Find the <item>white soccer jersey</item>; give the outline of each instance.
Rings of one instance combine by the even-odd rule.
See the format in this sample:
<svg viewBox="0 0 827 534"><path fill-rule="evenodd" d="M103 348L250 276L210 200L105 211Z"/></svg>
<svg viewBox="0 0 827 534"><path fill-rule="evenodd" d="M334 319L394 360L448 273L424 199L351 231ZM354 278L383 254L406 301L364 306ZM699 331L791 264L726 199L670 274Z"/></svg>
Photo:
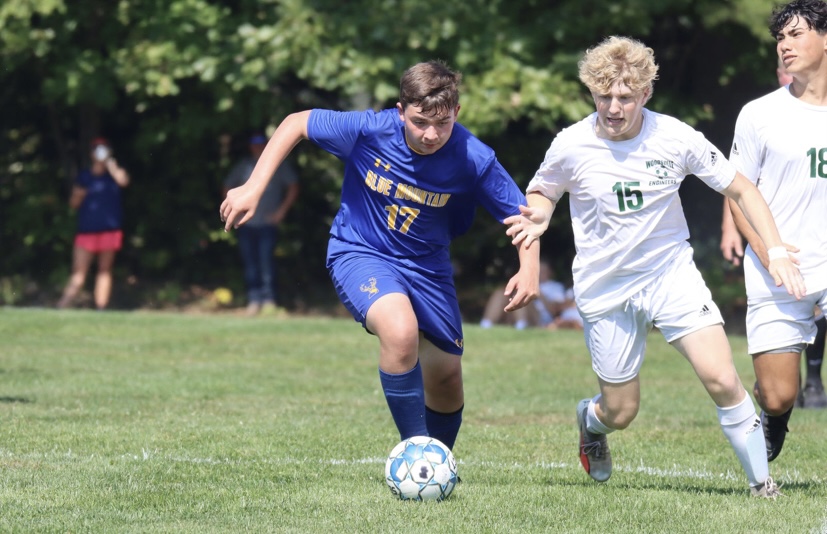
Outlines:
<svg viewBox="0 0 827 534"><path fill-rule="evenodd" d="M596 113L561 131L552 142L543 162L528 187L527 192L538 192L557 202L568 191L576 251L573 267L574 292L577 305L585 320L592 321L621 304L661 275L666 266L682 251L688 248L689 233L679 196L679 186L687 175L694 174L716 191L724 190L734 179L735 170L719 150L700 133L679 120L643 108L643 130L634 139L616 142L600 138L595 133Z"/></svg>
<svg viewBox="0 0 827 534"><path fill-rule="evenodd" d="M730 158L738 170L756 184L768 203L783 241L801 249L797 256L808 293L827 289L827 106L816 106L805 103L792 96L787 87L783 87L744 106L737 120ZM747 292L749 299L786 294L786 288L777 286L749 246L745 255L744 267Z"/></svg>

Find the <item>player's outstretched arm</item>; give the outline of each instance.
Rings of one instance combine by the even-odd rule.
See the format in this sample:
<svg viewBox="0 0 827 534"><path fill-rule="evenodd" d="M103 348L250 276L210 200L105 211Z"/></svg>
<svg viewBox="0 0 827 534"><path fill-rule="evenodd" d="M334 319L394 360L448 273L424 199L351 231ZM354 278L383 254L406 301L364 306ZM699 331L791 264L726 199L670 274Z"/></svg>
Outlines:
<svg viewBox="0 0 827 534"><path fill-rule="evenodd" d="M722 214L721 236L720 249L724 258L735 266L739 266L744 253L743 237L739 232L735 224L729 205L729 200L724 198Z"/></svg>
<svg viewBox="0 0 827 534"><path fill-rule="evenodd" d="M736 173L735 180L722 192L731 200L730 207L738 230L744 235L778 286L784 285L788 293L799 299L806 295L806 289L799 270L796 266L798 260L789 254L800 251L797 247L783 243L771 213L763 197L756 187L740 173Z"/></svg>
<svg viewBox="0 0 827 534"><path fill-rule="evenodd" d="M504 293L509 299L504 311L511 312L526 306L539 296L540 245L538 241L527 247L517 245L520 267L518 272L510 279L505 288Z"/></svg>
<svg viewBox="0 0 827 534"><path fill-rule="evenodd" d="M512 244L518 246L521 242L526 249L545 232L548 226L556 205L554 201L537 192L531 192L526 196L528 206L519 206L520 214L505 218L504 223L509 226L506 232L508 236L512 237Z"/></svg>
<svg viewBox="0 0 827 534"><path fill-rule="evenodd" d="M302 140L308 138L307 129L308 120L311 112L309 110L291 114L284 119L268 142L255 167L249 179L244 185L230 190L221 205L220 212L221 219L225 224L225 231L235 228L243 224L252 217L263 193L273 175L295 146Z"/></svg>

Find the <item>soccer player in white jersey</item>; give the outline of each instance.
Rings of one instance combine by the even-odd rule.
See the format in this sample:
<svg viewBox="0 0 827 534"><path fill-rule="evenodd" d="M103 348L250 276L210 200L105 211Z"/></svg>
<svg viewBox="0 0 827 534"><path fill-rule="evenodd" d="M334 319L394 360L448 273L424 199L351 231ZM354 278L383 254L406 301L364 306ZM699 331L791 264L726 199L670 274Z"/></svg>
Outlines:
<svg viewBox="0 0 827 534"><path fill-rule="evenodd" d="M712 188L735 200L770 248L783 245L765 201L752 183L737 172L721 153L698 132L678 120L646 109L658 70L652 50L634 39L612 36L587 52L579 64L579 77L592 94L597 111L557 135L527 190L527 207L505 221L513 241L528 246L546 230L555 207L564 193L568 193L577 254L573 263L575 301L584 320L584 333L601 393L577 404L581 463L592 478L602 482L610 478L612 466L606 434L628 427L638 413L640 398L639 371L644 358L647 335L654 326L688 360L716 405L720 425L747 475L752 495L771 498L779 494L777 486L770 477L759 420L751 399L736 373L720 313L693 260L693 253L678 190L686 175L694 174ZM776 283L800 297L804 290L799 273L789 258L779 257L769 264Z"/></svg>
<svg viewBox="0 0 827 534"><path fill-rule="evenodd" d="M748 298L747 325L748 350L752 357L757 380L754 393L762 412L768 459L773 460L780 453L799 385L800 352L816 338L814 306L827 311L827 3L821 0L797 0L775 9L770 19L770 31L777 40L777 53L793 79L792 83L745 105L738 118L730 157L737 169L756 185L766 200L783 237L801 250L763 242L747 224L737 207L733 207L733 217L749 243L744 262L745 279ZM765 268L777 258L788 256L788 249L796 259L807 288L807 297L797 300L778 288Z"/></svg>
<svg viewBox="0 0 827 534"><path fill-rule="evenodd" d="M723 202L721 232L720 249L725 260L729 262L736 267L740 266L744 253L743 237L738 230L733 218L729 205L728 199L724 197ZM792 82L792 78L786 70L783 64L779 58L776 70L778 85L782 87L787 85Z"/></svg>

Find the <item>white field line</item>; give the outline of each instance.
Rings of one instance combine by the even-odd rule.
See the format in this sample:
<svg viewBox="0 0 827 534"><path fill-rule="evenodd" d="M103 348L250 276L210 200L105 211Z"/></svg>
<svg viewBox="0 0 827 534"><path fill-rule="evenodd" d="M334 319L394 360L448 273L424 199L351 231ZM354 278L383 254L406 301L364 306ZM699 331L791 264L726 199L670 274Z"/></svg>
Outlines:
<svg viewBox="0 0 827 534"><path fill-rule="evenodd" d="M317 459L293 457L265 457L257 459L204 458L160 454L158 450L142 449L140 454L128 453L115 456L120 460L141 462L160 461L213 465L229 465L238 466L262 464L267 465L362 465L367 464L380 466L385 463L385 458L378 457L355 459ZM730 481L742 480L743 475L729 470L722 472L713 472L705 469L687 468L675 465L668 469L646 466L642 462L636 466L619 464L614 465L615 471L647 474L655 478L712 480L719 479ZM555 462L509 463L469 460L462 459L458 461L459 466L479 467L504 470L580 470L580 463ZM97 462L110 459L100 455L76 455L70 450L63 452L53 451L42 453L30 453L19 455L7 450L0 449L0 459L37 460L54 460L67 459L77 462ZM825 483L827 479L814 475L804 476L799 470L772 471L776 481L784 483L791 482L800 483L804 482ZM812 534L827 534L827 514L820 525Z"/></svg>
<svg viewBox="0 0 827 534"><path fill-rule="evenodd" d="M157 450L142 449L140 453L126 453L110 457L95 454L89 455L78 455L71 450L61 451L35 452L19 454L0 448L0 459L35 460L70 460L83 463L114 459L143 462L174 462L213 465L231 465L235 466L252 465L352 465L368 464L384 465L385 458L375 457L351 459L326 459L288 456L284 457L267 457L236 459L224 457L193 457L181 455L166 455ZM745 477L740 471L712 471L702 468L685 467L675 464L669 468L647 466L641 463L637 465L623 464L614 464L614 471L643 474L659 478L716 480L739 481ZM578 470L582 469L578 462L555 462L509 463L467 459L458 460L459 466L476 467L514 471L543 469L548 470ZM783 483L827 483L827 478L812 474L806 475L797 469L777 470L770 470L776 481ZM825 520L821 533L827 534L827 516Z"/></svg>
<svg viewBox="0 0 827 534"><path fill-rule="evenodd" d="M126 453L113 457L123 461L150 462L176 462L193 464L242 466L247 465L327 465L340 466L370 464L380 466L385 463L385 458L378 457L355 459L313 459L305 457L266 457L249 459L239 459L208 457L203 458L178 455L165 455L156 450L141 449L140 454ZM614 464L614 471L639 473L658 478L675 479L690 479L739 481L743 479L743 473L728 470L724 472L714 472L704 469L682 467L676 464L667 469L647 466L642 463L635 465ZM458 461L459 466L478 467L513 471L542 469L547 470L580 470L581 466L576 462L560 462L506 463L463 459ZM37 453L16 454L8 450L0 449L0 459L43 461L67 460L80 463L108 462L113 458L100 455L76 455L72 450ZM793 483L812 482L820 484L827 482L825 478L815 475L804 476L798 469L793 470L771 471L775 480L782 483ZM827 509L821 524L812 534L827 534Z"/></svg>

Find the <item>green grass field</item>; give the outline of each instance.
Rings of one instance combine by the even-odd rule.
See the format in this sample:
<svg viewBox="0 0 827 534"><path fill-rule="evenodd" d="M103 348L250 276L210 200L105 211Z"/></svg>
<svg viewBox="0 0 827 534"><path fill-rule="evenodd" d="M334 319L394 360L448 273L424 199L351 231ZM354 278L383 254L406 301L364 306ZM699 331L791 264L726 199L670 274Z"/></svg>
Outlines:
<svg viewBox="0 0 827 534"><path fill-rule="evenodd" d="M715 410L687 363L655 333L641 375L643 394L641 413L631 427L610 437L616 472L607 484L594 484L578 464L575 402L597 391L580 333L466 328L466 411L455 453L463 482L442 504L395 501L383 479L384 458L398 439L379 386L376 341L351 320L317 318L249 319L236 316L0 309L0 532L529 532L730 533L827 532L827 411L796 410L783 454L770 467L786 496L776 502L749 498L746 480L718 425ZM742 337L731 339L741 377L750 386L754 378Z"/></svg>

